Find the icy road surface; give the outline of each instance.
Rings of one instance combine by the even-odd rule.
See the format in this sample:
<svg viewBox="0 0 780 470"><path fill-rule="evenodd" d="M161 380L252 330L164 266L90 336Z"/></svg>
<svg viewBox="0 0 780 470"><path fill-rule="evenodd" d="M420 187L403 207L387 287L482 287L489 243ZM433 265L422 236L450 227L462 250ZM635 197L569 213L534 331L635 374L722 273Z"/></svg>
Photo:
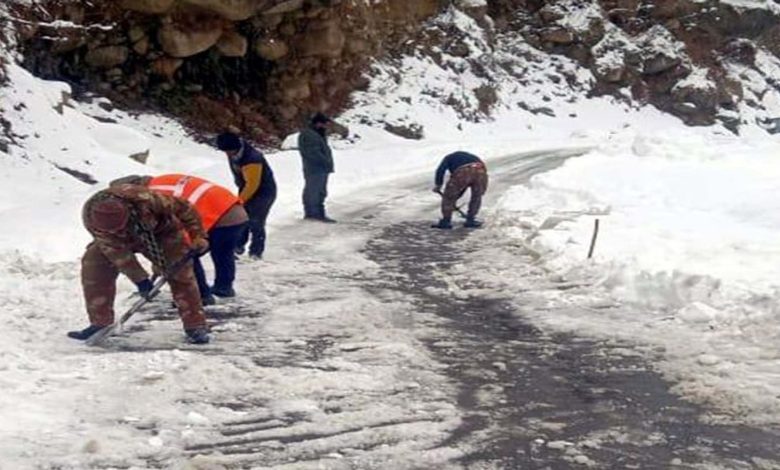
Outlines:
<svg viewBox="0 0 780 470"><path fill-rule="evenodd" d="M113 338L104 349L88 349L63 339L57 346L59 355L70 355L70 369L59 376L33 377L43 403L56 403L61 411L51 416L42 429L20 429L14 439L0 445L0 468L12 468L349 469L686 468L780 468L780 441L775 430L711 423L706 410L670 393L668 384L652 369L657 350L542 331L523 318L523 311L563 308L534 292L556 290L563 299L571 285L559 283L521 255L487 250L493 256L517 257L517 271L528 274L514 292L493 289L464 256L489 248L490 238L460 228L448 233L428 228L438 215L436 196L429 192L429 174L355 195L348 201L332 201L337 226L300 222L271 234L267 260L239 263L238 299L207 308L215 338L207 347L184 346L175 313L163 299L133 319L122 337ZM487 207L505 190L576 155L576 150L517 155L493 162Z"/></svg>

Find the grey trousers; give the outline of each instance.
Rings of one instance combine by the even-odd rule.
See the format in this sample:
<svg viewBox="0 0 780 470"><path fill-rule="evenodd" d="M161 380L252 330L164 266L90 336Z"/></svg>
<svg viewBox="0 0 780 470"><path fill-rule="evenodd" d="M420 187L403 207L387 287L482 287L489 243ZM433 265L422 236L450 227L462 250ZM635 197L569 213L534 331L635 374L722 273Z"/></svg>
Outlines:
<svg viewBox="0 0 780 470"><path fill-rule="evenodd" d="M302 197L304 209L304 217L321 218L325 217L325 200L327 196L327 185L329 173L304 173L305 183Z"/></svg>

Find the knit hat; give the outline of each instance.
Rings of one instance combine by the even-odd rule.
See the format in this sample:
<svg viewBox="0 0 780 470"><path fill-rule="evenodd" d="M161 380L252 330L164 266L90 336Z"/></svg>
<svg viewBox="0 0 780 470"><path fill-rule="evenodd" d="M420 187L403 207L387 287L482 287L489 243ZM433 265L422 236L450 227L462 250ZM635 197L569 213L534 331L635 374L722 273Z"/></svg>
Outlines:
<svg viewBox="0 0 780 470"><path fill-rule="evenodd" d="M326 115L320 112L318 112L312 116L311 121L312 124L325 123L331 122L331 119Z"/></svg>
<svg viewBox="0 0 780 470"><path fill-rule="evenodd" d="M127 225L129 218L129 213L127 207L119 200L115 198L108 198L94 203L90 208L88 219L90 227L95 230L114 233L123 230Z"/></svg>
<svg viewBox="0 0 780 470"><path fill-rule="evenodd" d="M219 135L216 140L217 146L220 150L225 151L231 151L240 150L241 146L241 141L238 135L230 132L226 132Z"/></svg>

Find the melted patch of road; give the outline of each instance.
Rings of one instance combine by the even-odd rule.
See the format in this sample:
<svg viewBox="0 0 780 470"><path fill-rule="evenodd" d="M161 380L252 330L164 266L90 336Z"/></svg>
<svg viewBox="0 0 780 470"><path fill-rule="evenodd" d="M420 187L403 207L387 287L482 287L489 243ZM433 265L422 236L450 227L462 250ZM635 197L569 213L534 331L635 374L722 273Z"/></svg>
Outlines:
<svg viewBox="0 0 780 470"><path fill-rule="evenodd" d="M445 445L460 445L469 450L462 462L471 468L567 468L581 465L602 468L780 468L780 442L776 433L744 426L712 425L701 421L703 410L672 394L667 384L640 355L633 357L610 352L615 348L626 349L626 345L607 344L564 335L547 335L520 318L511 303L492 296L455 296L440 273L462 263L458 250L468 231L435 232L418 223L403 223L386 228L366 249L371 259L380 264L389 281L379 287L398 290L415 299L418 311L433 312L447 320L446 328L427 342L439 361L447 365L450 378L460 385L459 405L465 412L465 421Z"/></svg>

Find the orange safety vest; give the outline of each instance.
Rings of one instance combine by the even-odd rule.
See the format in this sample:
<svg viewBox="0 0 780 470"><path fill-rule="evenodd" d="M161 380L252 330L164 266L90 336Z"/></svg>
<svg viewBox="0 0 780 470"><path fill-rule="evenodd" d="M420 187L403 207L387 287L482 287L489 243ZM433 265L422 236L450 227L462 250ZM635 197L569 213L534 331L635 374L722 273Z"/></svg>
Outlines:
<svg viewBox="0 0 780 470"><path fill-rule="evenodd" d="M203 179L192 176L177 174L169 174L153 177L148 184L148 188L153 191L183 199L189 202L200 216L205 230L209 231L213 228L221 217L237 204L241 204L240 199L227 189Z"/></svg>

